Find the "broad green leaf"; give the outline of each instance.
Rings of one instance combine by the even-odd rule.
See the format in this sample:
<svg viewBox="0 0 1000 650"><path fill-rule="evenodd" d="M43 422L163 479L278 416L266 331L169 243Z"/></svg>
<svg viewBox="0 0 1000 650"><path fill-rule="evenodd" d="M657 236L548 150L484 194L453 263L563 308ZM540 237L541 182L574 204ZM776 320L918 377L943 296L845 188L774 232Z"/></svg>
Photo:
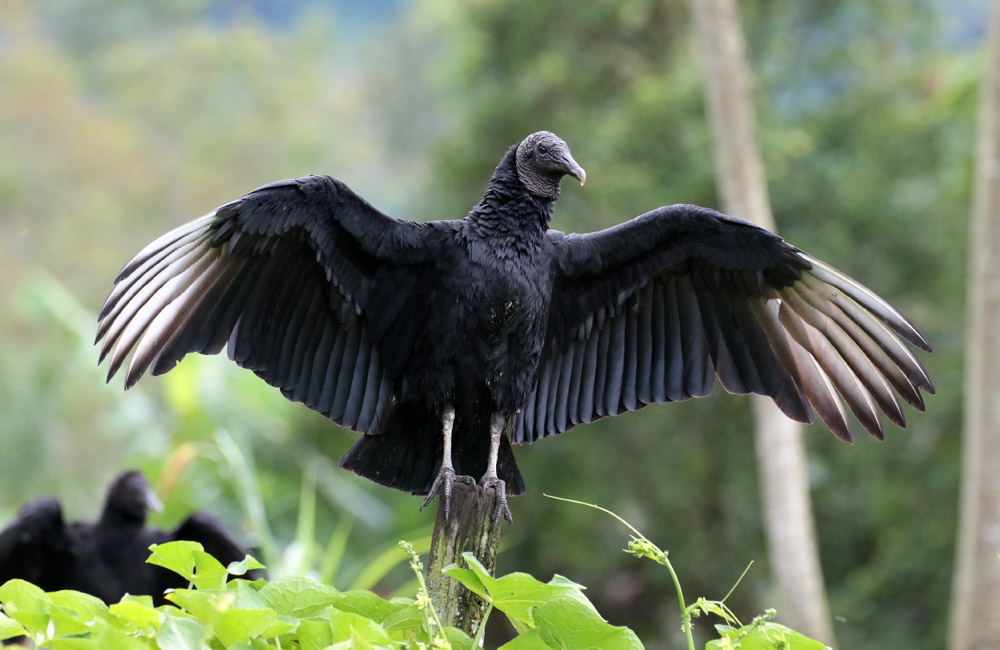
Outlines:
<svg viewBox="0 0 1000 650"><path fill-rule="evenodd" d="M228 574L225 567L216 559L206 552L200 543L188 541L174 541L150 546L151 554L146 562L169 569L180 575L200 589L218 589L224 586L228 578Z"/></svg>
<svg viewBox="0 0 1000 650"><path fill-rule="evenodd" d="M387 601L371 591L363 590L354 590L341 593L332 604L336 609L347 612L355 613L378 622L382 622L388 616L412 605L412 601L401 599L395 599L391 601Z"/></svg>
<svg viewBox="0 0 1000 650"><path fill-rule="evenodd" d="M230 584L230 590L235 592L235 598L232 602L233 607L248 609L273 609L267 599L259 593L257 589L242 581L235 581L235 589Z"/></svg>
<svg viewBox="0 0 1000 650"><path fill-rule="evenodd" d="M753 623L742 628L735 628L723 625L717 625L716 629L724 638L711 641L706 645L706 650L728 650L733 647L742 650L824 650L828 647L820 642L809 638L783 625L768 621L764 622Z"/></svg>
<svg viewBox="0 0 1000 650"><path fill-rule="evenodd" d="M612 626L591 608L572 598L559 598L540 607L534 613L534 620L543 640L554 650L642 650L643 646L633 631L626 627Z"/></svg>
<svg viewBox="0 0 1000 650"><path fill-rule="evenodd" d="M94 645L92 646L94 650L150 650L151 644L143 638L133 636L115 627L108 621L97 619L89 636Z"/></svg>
<svg viewBox="0 0 1000 650"><path fill-rule="evenodd" d="M457 628L448 626L443 629L444 635L451 645L453 650L461 650L472 647L473 640L468 634Z"/></svg>
<svg viewBox="0 0 1000 650"><path fill-rule="evenodd" d="M422 627L425 622L425 613L412 603L411 604L398 610L390 614L380 621L385 630L392 631L409 630Z"/></svg>
<svg viewBox="0 0 1000 650"><path fill-rule="evenodd" d="M547 584L541 582L529 574L517 572L506 575L500 578L493 578L471 552L465 552L463 557L487 591L487 599L498 609L502 611L509 617L530 626L534 625L532 610L557 599L568 598L591 610L593 614L599 618L597 611L582 592L581 587L561 576L556 576Z"/></svg>
<svg viewBox="0 0 1000 650"><path fill-rule="evenodd" d="M49 635L51 620L49 613L49 602L48 597L43 590L32 584L20 579L13 579L0 586L0 601L6 614L23 626L29 632L29 636Z"/></svg>
<svg viewBox="0 0 1000 650"><path fill-rule="evenodd" d="M331 609L329 615L333 632L333 641L338 642L350 640L358 647L365 647L365 643L372 647L394 647L393 641L383 627L371 619L362 615L335 609ZM358 645L362 640L364 644Z"/></svg>
<svg viewBox="0 0 1000 650"><path fill-rule="evenodd" d="M252 638L258 636L276 621L276 615L273 609L253 609L223 608L220 612L217 621L210 627L220 641L227 647L235 643L248 641Z"/></svg>
<svg viewBox="0 0 1000 650"><path fill-rule="evenodd" d="M197 551L203 551L201 544L188 541L175 541L162 544L155 544L150 547L151 554L147 562L167 569L179 574L189 582L193 582L195 562L194 555Z"/></svg>
<svg viewBox="0 0 1000 650"><path fill-rule="evenodd" d="M145 633L159 628L162 623L163 614L152 607L136 599L127 598L118 603L112 604L109 608L110 613L122 621L132 625Z"/></svg>
<svg viewBox="0 0 1000 650"><path fill-rule="evenodd" d="M458 581L470 591L485 599L487 598L486 589L476 572L470 569L461 568L454 564L450 564L442 570L442 573Z"/></svg>
<svg viewBox="0 0 1000 650"><path fill-rule="evenodd" d="M0 640L5 640L14 637L26 634L27 632L23 626L15 620L0 612Z"/></svg>
<svg viewBox="0 0 1000 650"><path fill-rule="evenodd" d="M315 619L305 619L300 622L298 638L302 650L322 650L331 646L333 642L333 631L331 622L325 619L321 620Z"/></svg>
<svg viewBox="0 0 1000 650"><path fill-rule="evenodd" d="M284 635L293 632L298 629L299 623L299 619L292 617L276 616L267 627L260 634L261 637L268 638L272 638Z"/></svg>
<svg viewBox="0 0 1000 650"><path fill-rule="evenodd" d="M202 550L194 553L195 569L195 574L193 582L198 589L220 589L225 587L229 575L225 566L210 554Z"/></svg>
<svg viewBox="0 0 1000 650"><path fill-rule="evenodd" d="M247 571L255 569L265 569L266 567L252 556L247 554L242 561L232 562L226 567L227 572L232 575L241 576L245 575Z"/></svg>
<svg viewBox="0 0 1000 650"><path fill-rule="evenodd" d="M168 610L165 614L163 623L156 635L156 644L159 650L201 650L206 634L205 627L196 619L176 615Z"/></svg>
<svg viewBox="0 0 1000 650"><path fill-rule="evenodd" d="M218 596L211 592L186 589L176 589L166 595L167 600L177 605L182 609L188 612L205 624L210 624L216 620L218 611L221 607ZM229 599L235 599L235 594L228 594Z"/></svg>
<svg viewBox="0 0 1000 650"><path fill-rule="evenodd" d="M108 615L108 606L101 600L89 594L71 590L59 590L48 594L49 601L53 606L53 614L55 618L55 607L67 613L71 613L73 617L82 622L90 621L96 618L106 619Z"/></svg>
<svg viewBox="0 0 1000 650"><path fill-rule="evenodd" d="M533 628L517 636L513 639L499 648L498 650L552 650L552 648L545 642L539 629Z"/></svg>
<svg viewBox="0 0 1000 650"><path fill-rule="evenodd" d="M260 589L259 594L279 615L299 617L307 617L337 601L341 595L335 588L304 577L296 576L287 576L270 583Z"/></svg>

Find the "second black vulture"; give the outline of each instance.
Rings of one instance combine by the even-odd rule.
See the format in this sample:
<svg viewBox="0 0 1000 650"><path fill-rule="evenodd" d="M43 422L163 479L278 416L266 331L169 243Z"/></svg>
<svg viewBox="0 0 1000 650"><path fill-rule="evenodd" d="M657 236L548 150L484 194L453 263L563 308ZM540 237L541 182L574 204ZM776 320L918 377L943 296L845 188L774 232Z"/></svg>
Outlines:
<svg viewBox="0 0 1000 650"><path fill-rule="evenodd" d="M446 510L454 476L468 474L501 493L496 515L510 517L505 495L525 492L509 442L529 443L605 416L709 394L717 377L728 392L768 395L788 417L812 423L814 410L839 438L851 440L844 400L867 431L882 438L879 410L900 427L906 426L900 399L924 410L921 391L934 392L929 376L906 342L930 352L925 336L887 302L842 273L750 222L694 205L667 205L600 232L568 235L548 228L563 177L587 178L563 140L544 130L529 136L504 154L481 200L464 219L414 223L383 214L334 177L316 176L270 183L158 238L123 268L100 314L101 359L110 356L109 381L133 351L124 382L128 388L148 369L164 374L189 352L215 354L228 344L229 358L335 422L365 434L341 460L341 465L381 484L420 495L443 495Z"/></svg>
<svg viewBox="0 0 1000 650"><path fill-rule="evenodd" d="M187 587L187 581L173 571L145 562L150 555L149 546L179 540L196 541L224 565L245 559L247 552L213 516L200 512L193 513L171 532L145 527L149 508L161 509L162 505L145 477L135 470L119 474L109 488L100 516L96 521L65 523L58 499L47 497L25 505L18 514L0 533L0 584L14 578L24 579L47 591L71 589L91 594L110 604L117 602L126 594L153 596L157 605L166 603L163 597L165 589ZM260 573L254 570L245 577L253 579Z"/></svg>

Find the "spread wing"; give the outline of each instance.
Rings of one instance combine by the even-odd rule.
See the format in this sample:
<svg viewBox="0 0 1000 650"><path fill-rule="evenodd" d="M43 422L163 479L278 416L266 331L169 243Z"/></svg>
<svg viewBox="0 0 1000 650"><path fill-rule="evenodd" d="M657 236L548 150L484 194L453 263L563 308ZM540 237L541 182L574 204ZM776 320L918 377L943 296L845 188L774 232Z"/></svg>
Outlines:
<svg viewBox="0 0 1000 650"><path fill-rule="evenodd" d="M839 438L852 440L841 397L869 432L882 438L879 409L902 428L906 422L897 396L923 411L921 390L934 393L931 379L904 341L930 352L928 342L906 318L867 288L754 224L696 206L680 205L659 208L614 228L585 235L549 234L554 251L554 285L547 338L529 402L518 418L514 439L521 444L568 430L575 425L658 402L678 401L710 394L716 375L728 392L768 395L789 418L811 423L814 409Z"/></svg>
<svg viewBox="0 0 1000 650"><path fill-rule="evenodd" d="M389 218L362 199L340 181L323 175L272 183L160 237L135 256L122 271L100 314L97 341L103 340L100 358L110 357L109 381L132 353L126 373L126 389L135 383L148 368L156 375L168 371L188 352L215 354L228 344L229 357L281 389L287 398L303 403L341 424L363 432L375 432L395 374L412 346L413 326L406 321L415 283L427 280L418 272L426 257L423 225ZM392 345L377 345L386 338Z"/></svg>

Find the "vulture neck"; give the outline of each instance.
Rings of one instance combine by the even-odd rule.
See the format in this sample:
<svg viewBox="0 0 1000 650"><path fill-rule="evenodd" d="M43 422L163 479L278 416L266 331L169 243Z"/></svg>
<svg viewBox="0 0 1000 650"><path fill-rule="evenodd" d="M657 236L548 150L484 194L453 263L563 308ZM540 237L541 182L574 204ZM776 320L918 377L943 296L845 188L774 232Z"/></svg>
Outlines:
<svg viewBox="0 0 1000 650"><path fill-rule="evenodd" d="M146 514L145 510L139 511L134 507L128 507L121 504L111 503L106 503L99 520L102 529L111 530L136 530L144 528L146 518Z"/></svg>
<svg viewBox="0 0 1000 650"><path fill-rule="evenodd" d="M525 187L518 178L515 159L516 147L512 147L500 162L491 179L486 193L466 218L474 232L484 237L499 239L516 238L522 246L529 241L543 241L553 214L555 201L533 195Z"/></svg>

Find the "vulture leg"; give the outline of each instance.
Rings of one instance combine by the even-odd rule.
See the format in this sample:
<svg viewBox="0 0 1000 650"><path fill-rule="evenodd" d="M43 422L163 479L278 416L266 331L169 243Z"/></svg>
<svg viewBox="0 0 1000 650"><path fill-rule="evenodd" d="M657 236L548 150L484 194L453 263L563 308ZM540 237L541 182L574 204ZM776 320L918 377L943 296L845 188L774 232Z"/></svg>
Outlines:
<svg viewBox="0 0 1000 650"><path fill-rule="evenodd" d="M492 519L491 528L497 526L502 515L509 523L513 520L506 498L506 483L498 477L497 467L500 443L506 419L502 414L495 414L492 419L490 428L491 440L487 471L478 484L485 490L493 486L497 491L497 502Z"/></svg>
<svg viewBox="0 0 1000 650"><path fill-rule="evenodd" d="M447 403L444 408L442 416L443 446L441 467L428 492L427 496L421 506L421 510L428 505L431 501L440 491L444 502L445 521L449 520L450 512L450 502L455 475L454 467L452 461L452 434L455 417L454 407Z"/></svg>

